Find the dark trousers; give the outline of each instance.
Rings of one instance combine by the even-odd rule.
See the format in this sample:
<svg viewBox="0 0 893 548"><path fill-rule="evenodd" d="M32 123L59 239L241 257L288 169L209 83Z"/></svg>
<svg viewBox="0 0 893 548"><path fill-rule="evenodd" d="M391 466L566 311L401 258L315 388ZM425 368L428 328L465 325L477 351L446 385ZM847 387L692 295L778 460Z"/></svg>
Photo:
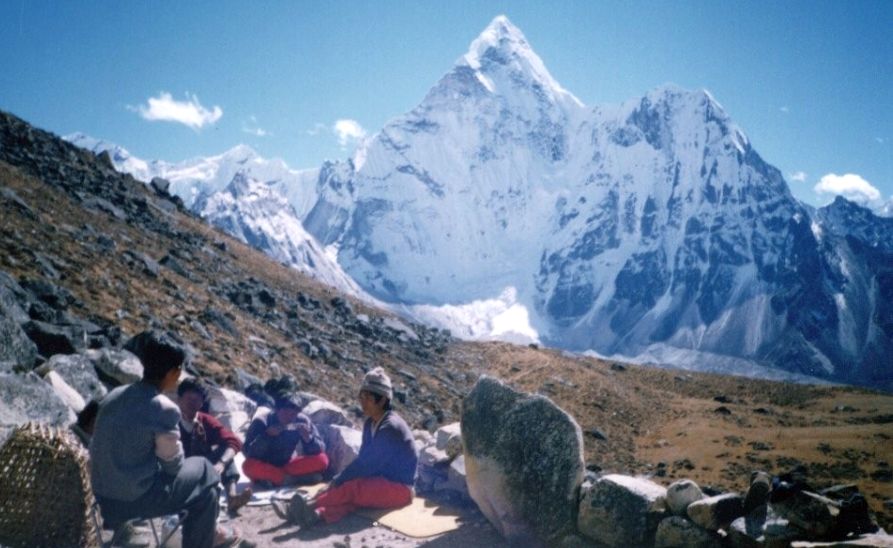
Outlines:
<svg viewBox="0 0 893 548"><path fill-rule="evenodd" d="M192 457L184 460L182 467L175 477L159 473L151 488L139 498L133 501L123 501L96 496L107 528L113 528L130 519L138 517L147 518L176 514L185 509L189 513L183 523L183 546L191 548L213 548L216 525L219 508L219 477L208 460L203 457Z"/></svg>

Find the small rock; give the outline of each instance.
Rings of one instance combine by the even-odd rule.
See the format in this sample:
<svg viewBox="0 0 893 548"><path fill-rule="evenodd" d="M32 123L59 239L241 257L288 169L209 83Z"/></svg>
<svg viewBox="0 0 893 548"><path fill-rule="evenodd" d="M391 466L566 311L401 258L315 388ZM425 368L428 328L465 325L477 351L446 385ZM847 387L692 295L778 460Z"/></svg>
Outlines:
<svg viewBox="0 0 893 548"><path fill-rule="evenodd" d="M696 524L706 529L716 531L743 515L743 499L739 493L728 493L702 499L694 502L688 506L686 511L689 518Z"/></svg>
<svg viewBox="0 0 893 548"><path fill-rule="evenodd" d="M681 516L685 516L687 507L692 503L702 499L704 495L699 486L694 482L688 479L684 479L675 482L667 487L667 504L669 509L674 515Z"/></svg>

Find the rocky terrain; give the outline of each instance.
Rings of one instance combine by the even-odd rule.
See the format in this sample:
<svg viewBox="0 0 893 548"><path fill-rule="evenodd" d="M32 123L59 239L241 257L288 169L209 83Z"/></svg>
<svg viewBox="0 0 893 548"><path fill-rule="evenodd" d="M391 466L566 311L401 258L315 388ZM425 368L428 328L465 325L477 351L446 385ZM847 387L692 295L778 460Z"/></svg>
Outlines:
<svg viewBox="0 0 893 548"><path fill-rule="evenodd" d="M688 477L702 486L746 491L751 469L780 474L802 464L812 486L857 483L883 527L893 529L893 396L864 389L782 383L607 362L537 347L459 342L448 333L387 315L341 295L206 225L168 194L162 179L148 186L114 170L108 158L81 150L4 112L0 116L0 428L4 432L23 419L70 421L64 410L45 410L21 401L24 374L59 354L76 354L90 348L112 352L133 335L151 326L174 331L192 348L192 372L224 386L244 387L246 374L265 379L282 374L292 374L301 390L315 393L356 413L355 390L362 373L374 365L384 365L395 381L398 407L414 428L430 430L460 419L462 400L482 373L497 377L519 390L545 395L575 418L582 429L584 459L589 472L647 475L664 485Z"/></svg>

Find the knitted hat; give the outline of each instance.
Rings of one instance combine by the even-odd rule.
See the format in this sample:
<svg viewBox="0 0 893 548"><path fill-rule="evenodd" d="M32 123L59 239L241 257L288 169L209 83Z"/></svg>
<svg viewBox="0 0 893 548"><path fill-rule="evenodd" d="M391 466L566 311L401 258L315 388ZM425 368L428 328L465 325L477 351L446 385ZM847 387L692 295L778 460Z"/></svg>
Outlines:
<svg viewBox="0 0 893 548"><path fill-rule="evenodd" d="M362 390L381 395L392 400L393 394L391 380L381 367L377 367L365 374L361 388Z"/></svg>

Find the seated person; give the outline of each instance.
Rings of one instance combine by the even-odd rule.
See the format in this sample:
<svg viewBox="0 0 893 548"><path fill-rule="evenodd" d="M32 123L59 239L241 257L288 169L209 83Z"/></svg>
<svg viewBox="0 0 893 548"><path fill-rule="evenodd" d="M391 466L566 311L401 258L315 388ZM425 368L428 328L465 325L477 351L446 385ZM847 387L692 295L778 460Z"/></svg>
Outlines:
<svg viewBox="0 0 893 548"><path fill-rule="evenodd" d="M357 508L397 508L408 505L412 500L418 458L413 436L406 422L391 409L392 388L390 379L380 366L365 374L358 398L364 414L368 417L364 424L361 449L357 458L342 472L334 478L330 485L313 499L308 501L298 494L293 497L286 512L282 512L274 505L276 511L291 521L306 527L313 525L323 520L327 523L335 523Z"/></svg>
<svg viewBox="0 0 893 548"><path fill-rule="evenodd" d="M318 431L307 416L300 412L302 407L299 400L293 395L284 392L277 398L273 409L260 407L253 418L246 435L244 449L246 459L242 467L244 473L253 481L259 483L267 482L276 486L299 483L313 483L322 479L321 474L328 468L328 458L324 451L325 445Z"/></svg>
<svg viewBox="0 0 893 548"><path fill-rule="evenodd" d="M219 476L207 459L199 457L184 458L177 425L180 419L180 409L162 393L174 389L177 385L185 355L183 348L167 334L150 331L136 336L127 346L143 363L143 376L141 381L114 389L101 401L90 446L90 462L92 486L107 528L114 528L135 517L147 518L175 514L185 509L189 512L183 522L183 545L192 548L211 548L223 540L215 533L219 506Z"/></svg>
<svg viewBox="0 0 893 548"><path fill-rule="evenodd" d="M220 421L211 415L200 411L204 406L207 399L207 390L204 384L195 379L187 379L181 382L177 390L180 413L179 430L185 456L190 457L195 456L204 457L210 461L219 475L227 498L227 509L229 513L234 513L250 500L252 493L249 487L240 494L236 494L236 485L240 476L233 461L235 456L242 448L242 443L234 433L223 426Z"/></svg>

